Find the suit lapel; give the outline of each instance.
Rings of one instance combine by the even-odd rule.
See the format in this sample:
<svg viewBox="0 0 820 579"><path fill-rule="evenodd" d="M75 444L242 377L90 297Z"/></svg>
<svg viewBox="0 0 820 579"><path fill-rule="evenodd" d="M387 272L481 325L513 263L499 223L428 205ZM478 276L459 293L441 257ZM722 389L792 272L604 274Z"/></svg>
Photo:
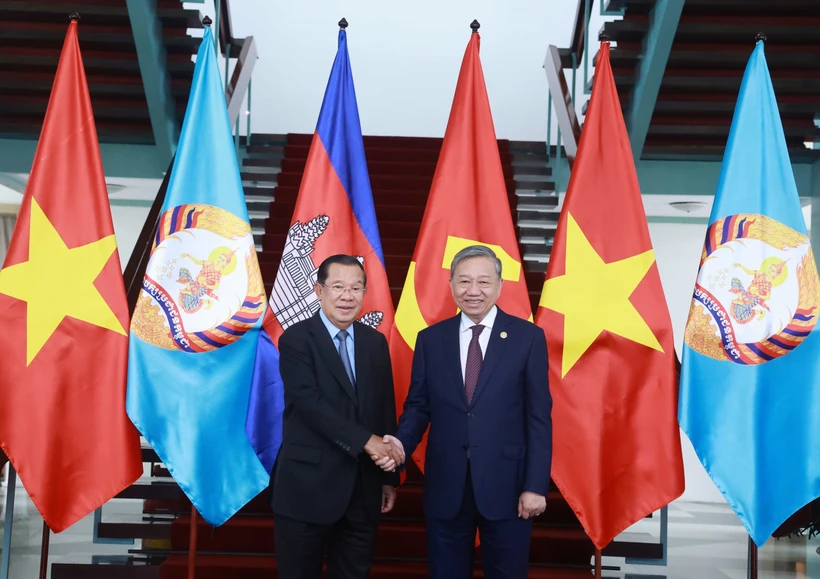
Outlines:
<svg viewBox="0 0 820 579"><path fill-rule="evenodd" d="M346 373L334 341L318 314L314 314L311 331L316 340L317 347L322 357L327 364L331 372L339 383L342 388L350 397L357 404L357 399L355 391Z"/></svg>
<svg viewBox="0 0 820 579"><path fill-rule="evenodd" d="M460 352L460 332L461 314L447 320L443 328L442 345L447 368L459 398L466 405L466 401L464 389L464 382Z"/></svg>
<svg viewBox="0 0 820 579"><path fill-rule="evenodd" d="M356 384L355 391L358 398L359 415L362 416L369 391L371 360L370 361L371 351L370 344L366 342L367 335L363 332L359 332L354 328L354 342L355 370Z"/></svg>
<svg viewBox="0 0 820 579"><path fill-rule="evenodd" d="M506 329L508 316L498 308L491 335L483 361L472 403L474 405L486 386L495 368L502 359L508 340L500 335Z"/></svg>

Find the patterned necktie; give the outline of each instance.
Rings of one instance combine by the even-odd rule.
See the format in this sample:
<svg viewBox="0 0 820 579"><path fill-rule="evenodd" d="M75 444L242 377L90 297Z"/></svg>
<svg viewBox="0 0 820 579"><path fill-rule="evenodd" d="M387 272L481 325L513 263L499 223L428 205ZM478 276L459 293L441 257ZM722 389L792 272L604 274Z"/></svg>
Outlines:
<svg viewBox="0 0 820 579"><path fill-rule="evenodd" d="M337 333L337 337L340 343L339 352L343 366L352 385L355 387L355 381L351 365L347 347L347 339L349 335L346 330L342 330Z"/></svg>
<svg viewBox="0 0 820 579"><path fill-rule="evenodd" d="M481 349L479 342L479 337L485 326L480 325L476 325L471 328L473 335L469 344L465 372L465 394L468 405L472 403L473 396L476 388L483 360Z"/></svg>

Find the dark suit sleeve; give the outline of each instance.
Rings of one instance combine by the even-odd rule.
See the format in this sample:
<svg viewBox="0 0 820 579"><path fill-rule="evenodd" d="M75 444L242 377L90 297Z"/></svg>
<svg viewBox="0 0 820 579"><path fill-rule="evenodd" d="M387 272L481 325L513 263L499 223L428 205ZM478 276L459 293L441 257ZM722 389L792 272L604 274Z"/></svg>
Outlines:
<svg viewBox="0 0 820 579"><path fill-rule="evenodd" d="M286 400L292 403L295 410L309 427L322 435L354 458L358 456L371 436L370 432L356 422L340 416L324 396L316 380L308 338L305 333L289 334L285 332L279 340L280 360L280 371L284 383Z"/></svg>
<svg viewBox="0 0 820 579"><path fill-rule="evenodd" d="M386 374L384 378L386 391L385 392L385 407L383 413L384 432L378 434L395 434L397 429L396 407L394 385L391 360L387 342L383 335L379 334L381 341L381 355L386 364ZM398 472L386 472L382 471L383 485L399 486L400 482L400 476Z"/></svg>
<svg viewBox="0 0 820 579"><path fill-rule="evenodd" d="M409 390L400 419L396 437L402 442L408 460L420 442L430 422L430 411L428 387L423 340L423 333L419 333L417 338L414 352Z"/></svg>
<svg viewBox="0 0 820 579"><path fill-rule="evenodd" d="M524 490L546 496L549 488L552 448L552 428L551 413L552 401L549 389L548 366L546 340L543 330L536 327L527 364L525 381L527 436L527 452L525 470Z"/></svg>

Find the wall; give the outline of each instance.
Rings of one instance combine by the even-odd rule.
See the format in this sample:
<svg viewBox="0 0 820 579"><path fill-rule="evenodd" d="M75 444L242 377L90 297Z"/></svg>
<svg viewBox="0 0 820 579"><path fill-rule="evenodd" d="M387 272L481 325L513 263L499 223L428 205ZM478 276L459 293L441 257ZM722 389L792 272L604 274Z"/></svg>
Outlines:
<svg viewBox="0 0 820 579"><path fill-rule="evenodd" d="M659 270L672 321L676 350L680 357L684 331L689 311L706 228L706 224L685 224L651 223L649 228ZM686 435L681 431L684 459L686 487L682 500L702 502L725 502L721 494L708 475L698 459Z"/></svg>
<svg viewBox="0 0 820 579"><path fill-rule="evenodd" d="M133 207L127 206L112 206L111 209L115 233L122 268L124 271L149 212L150 207L146 206Z"/></svg>
<svg viewBox="0 0 820 579"><path fill-rule="evenodd" d="M443 136L461 62L470 34L469 24L475 17L481 24L481 56L498 138L543 141L546 135L547 83L542 66L548 43L564 46L569 44L577 0L418 0L408 3L383 2L378 0L289 2L262 0L248 0L232 3L234 36L255 35L261 55L253 76L253 131L269 133L313 132L336 49L339 18L344 17L349 21L348 42L364 134L420 136ZM206 13L211 2L199 6Z"/></svg>

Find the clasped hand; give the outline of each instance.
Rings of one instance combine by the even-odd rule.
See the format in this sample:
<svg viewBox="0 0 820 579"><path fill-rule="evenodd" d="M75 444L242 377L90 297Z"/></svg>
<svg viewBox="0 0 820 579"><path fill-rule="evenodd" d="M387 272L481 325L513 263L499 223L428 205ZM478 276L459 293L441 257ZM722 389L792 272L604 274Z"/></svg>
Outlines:
<svg viewBox="0 0 820 579"><path fill-rule="evenodd" d="M364 449L374 462L385 471L391 472L401 465L405 463L405 453L402 443L396 438L390 435L386 435L382 438L372 435L368 442L365 444Z"/></svg>

